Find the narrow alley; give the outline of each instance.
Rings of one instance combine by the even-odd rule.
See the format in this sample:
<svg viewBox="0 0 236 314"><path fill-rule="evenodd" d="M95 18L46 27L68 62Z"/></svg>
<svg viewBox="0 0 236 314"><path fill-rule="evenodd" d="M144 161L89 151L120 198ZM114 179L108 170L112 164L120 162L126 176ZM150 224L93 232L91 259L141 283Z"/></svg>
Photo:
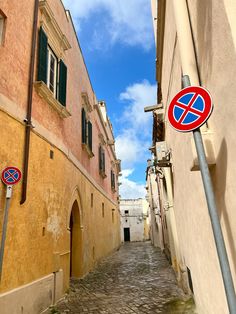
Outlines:
<svg viewBox="0 0 236 314"><path fill-rule="evenodd" d="M50 313L71 313L75 314L84 313L94 314L107 313L117 314L134 313L172 313L191 314L195 313L193 307L191 300L186 300L182 290L178 288L174 274L165 257L159 249L153 247L150 242L140 242L136 243L127 243L111 256L102 261L94 271L90 273L83 279L71 281L71 288L65 299L59 302L56 307L51 308Z"/></svg>

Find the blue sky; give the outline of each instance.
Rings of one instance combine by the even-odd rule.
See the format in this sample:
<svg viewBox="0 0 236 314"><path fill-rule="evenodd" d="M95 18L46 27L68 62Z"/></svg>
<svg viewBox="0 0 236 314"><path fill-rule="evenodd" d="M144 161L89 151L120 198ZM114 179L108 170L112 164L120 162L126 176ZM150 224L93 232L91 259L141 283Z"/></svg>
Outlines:
<svg viewBox="0 0 236 314"><path fill-rule="evenodd" d="M148 149L151 145L152 127L152 117L150 113L144 113L143 108L147 105L152 105L156 103L155 60L155 47L151 13L150 0L81 0L77 1L71 0L63 0L66 8L70 10L77 30L81 47L97 99L106 101L108 113L111 120L116 141L116 149L118 157L122 160L122 173L120 191L122 198L136 198L145 196L145 177L146 161L150 156Z"/></svg>

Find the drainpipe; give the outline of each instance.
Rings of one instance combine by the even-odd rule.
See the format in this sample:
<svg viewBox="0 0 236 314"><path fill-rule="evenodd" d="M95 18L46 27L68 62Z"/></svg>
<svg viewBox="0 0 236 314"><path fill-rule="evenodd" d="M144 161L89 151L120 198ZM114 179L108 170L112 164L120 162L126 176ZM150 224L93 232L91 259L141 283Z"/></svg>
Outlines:
<svg viewBox="0 0 236 314"><path fill-rule="evenodd" d="M196 58L194 48L193 40L190 23L187 5L186 0L173 0L172 2L173 4L176 26L178 43L180 54L182 70L184 75L188 75L190 79L192 85L200 86L200 82L198 72Z"/></svg>
<svg viewBox="0 0 236 314"><path fill-rule="evenodd" d="M150 205L151 211L153 211L154 213L154 217L155 215L155 211L154 211L155 207L154 205L154 201L153 197L154 197L152 186L152 179L150 171L153 167L152 162L151 164L151 160L150 159L150 163L147 168L146 173L147 171L147 176L149 179L150 189L151 201ZM152 229L153 240L153 244L155 247L155 238L153 228ZM153 222L156 224L156 221ZM148 161L149 163L149 160Z"/></svg>
<svg viewBox="0 0 236 314"><path fill-rule="evenodd" d="M192 33L187 4L187 0L172 0L174 12L176 25L178 45L180 54L182 70L182 76L188 75L190 79L191 85L196 86L200 86L200 81L198 71L196 56L194 48L194 43ZM206 122L201 128L201 132L205 132L209 129Z"/></svg>
<svg viewBox="0 0 236 314"><path fill-rule="evenodd" d="M160 241L162 240L164 250L165 248L165 241L163 220L163 216L162 205L160 197L160 192L158 181L159 180L157 174L155 173L156 174L157 182L156 181L158 193L158 198L160 209L161 214L160 219L161 219L162 235L162 239L160 239ZM155 207L154 204L154 194L152 188L152 180L151 175L149 171L153 166L151 163L147 168L147 174L149 178L150 184L151 202L152 208L154 212ZM153 242L154 240L154 235L153 237ZM155 215L155 212L154 213ZM155 222L156 224L156 221Z"/></svg>
<svg viewBox="0 0 236 314"><path fill-rule="evenodd" d="M165 251L166 245L165 238L164 221L164 215L165 215L163 211L163 204L160 193L161 186L160 181L160 176L157 175L157 171L156 173L156 180L158 192L158 197L160 209L160 214L162 215L160 215L162 231L163 250Z"/></svg>
<svg viewBox="0 0 236 314"><path fill-rule="evenodd" d="M34 11L33 29L32 34L31 56L30 61L29 77L28 88L27 113L25 121L24 119L25 125L25 139L24 156L23 171L22 194L20 204L24 204L26 200L27 191L28 171L29 154L30 144L30 137L32 125L31 116L32 118L32 106L33 86L34 74L35 60L36 44L37 32L38 18L39 0L35 0Z"/></svg>

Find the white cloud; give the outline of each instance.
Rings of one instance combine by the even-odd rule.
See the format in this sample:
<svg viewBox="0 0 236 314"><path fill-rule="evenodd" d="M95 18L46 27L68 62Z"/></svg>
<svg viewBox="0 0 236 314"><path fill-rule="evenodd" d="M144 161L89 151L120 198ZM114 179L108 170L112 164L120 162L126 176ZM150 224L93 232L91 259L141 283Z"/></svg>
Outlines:
<svg viewBox="0 0 236 314"><path fill-rule="evenodd" d="M120 180L121 184L122 183L119 189L120 194L122 199L129 199L144 198L146 194L145 185L133 181L128 178L134 171L134 169L126 169L122 171L122 176Z"/></svg>
<svg viewBox="0 0 236 314"><path fill-rule="evenodd" d="M131 0L127 1L121 0L63 0L66 8L70 9L72 15L76 26L80 29L81 21L89 18L92 14L103 13L98 15L100 18L96 20L96 27L100 21L102 26L103 27L98 28L101 34L105 36L100 35L102 41L104 42L105 37L109 36L110 43L121 42L131 46L138 45L142 46L145 50L149 50L152 46L154 44L151 13L150 1L146 0ZM94 27L95 23L94 19L91 19L91 27ZM98 35L95 28L94 30L94 36ZM95 40L98 40L97 36Z"/></svg>
<svg viewBox="0 0 236 314"><path fill-rule="evenodd" d="M123 170L122 171L122 178L126 178L130 176L134 171L134 169L125 169Z"/></svg>
<svg viewBox="0 0 236 314"><path fill-rule="evenodd" d="M120 180L122 184L120 187L120 194L122 198L132 199L133 198L144 198L146 194L145 185L134 181L128 178L136 171L136 168L139 163L144 163L150 156L148 149L151 143L152 133L152 114L148 113L144 113L144 107L148 105L154 105L156 102L156 85L151 85L146 79L140 83L135 83L127 87L120 95L120 99L126 102L127 104L123 114L119 120L119 123L124 126L120 133L116 138L116 150L118 158L121 159L122 171L122 176Z"/></svg>
<svg viewBox="0 0 236 314"><path fill-rule="evenodd" d="M118 158L122 160L122 166L126 167L133 166L133 164L144 158L144 154L146 149L143 144L142 141L137 138L135 132L131 129L126 129L128 130L123 130L116 138L116 150Z"/></svg>
<svg viewBox="0 0 236 314"><path fill-rule="evenodd" d="M152 85L146 80L142 80L144 81L140 83L136 83L132 85L128 86L124 92L120 94L120 100L124 100L129 102L129 104L125 110L122 118L127 122L129 121L131 124L133 129L136 129L137 132L141 131L142 132L148 131L150 134L151 128L152 114L144 112L144 107L150 105L155 105L157 100L157 89L156 84Z"/></svg>
<svg viewBox="0 0 236 314"><path fill-rule="evenodd" d="M124 126L120 133L116 138L116 150L118 158L122 160L122 167L126 168L129 167L133 167L137 163L144 162L149 157L149 153L148 149L151 144L152 130L152 114L143 112L146 105L154 105L156 102L156 85L151 85L146 79L143 82L134 84L127 87L125 91L120 94L120 99L128 103L121 118L119 118L119 123Z"/></svg>

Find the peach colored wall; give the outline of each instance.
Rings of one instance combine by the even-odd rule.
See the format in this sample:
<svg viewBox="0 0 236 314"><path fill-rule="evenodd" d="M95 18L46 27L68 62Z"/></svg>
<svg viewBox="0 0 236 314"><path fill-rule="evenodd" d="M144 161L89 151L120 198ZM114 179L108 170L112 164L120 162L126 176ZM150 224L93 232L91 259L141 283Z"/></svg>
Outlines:
<svg viewBox="0 0 236 314"><path fill-rule="evenodd" d="M17 102L20 107L26 108L27 98L28 80L29 64L30 56L33 13L33 1L21 2L23 1L10 1L0 0L0 7L7 18L7 23L4 46L0 46L0 92L10 99ZM21 20L21 23L17 22Z"/></svg>
<svg viewBox="0 0 236 314"><path fill-rule="evenodd" d="M228 21L227 11L231 8L225 8L224 1L202 1L192 0L188 2L192 26L200 77L202 85L211 92L214 103L214 110L209 120L209 130L212 134L212 142L215 150L216 166L211 172L219 214L225 240L234 281L236 280L236 270L235 241L236 237L235 218L235 206L236 202L235 195L236 184L235 151L236 144L235 137L235 126L236 112L234 104L236 100L235 93L236 85L235 81L236 61L236 55L233 36L233 30ZM182 260L191 270L195 300L197 304L198 313L217 314L228 313L224 289L207 207L200 172L190 170L193 164L193 154L191 144L192 133L184 134L173 131L166 117L166 130L165 139L172 153L174 192L174 210L180 247L180 255ZM172 2L166 0L166 16L164 42L162 81L163 105L167 108L172 98L181 88L181 62L179 52L179 44L176 34Z"/></svg>

